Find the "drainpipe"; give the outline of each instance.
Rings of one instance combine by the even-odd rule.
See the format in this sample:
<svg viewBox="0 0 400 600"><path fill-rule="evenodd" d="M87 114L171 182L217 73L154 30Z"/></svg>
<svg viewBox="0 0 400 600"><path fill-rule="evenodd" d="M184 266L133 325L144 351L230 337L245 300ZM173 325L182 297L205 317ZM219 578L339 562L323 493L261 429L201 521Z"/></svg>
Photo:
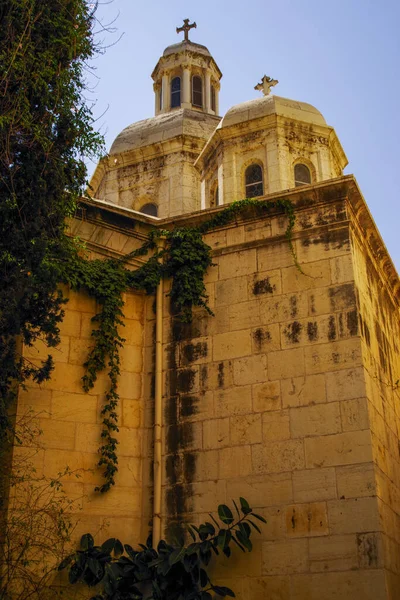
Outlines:
<svg viewBox="0 0 400 600"><path fill-rule="evenodd" d="M163 310L163 279L161 278L156 291L156 336L155 359L155 406L154 429L154 446L153 469L154 484L153 501L153 548L157 548L159 542L161 538L162 525L161 514L162 473L162 379L163 363L162 356ZM163 249L165 242L165 238L160 238L160 244L159 249Z"/></svg>

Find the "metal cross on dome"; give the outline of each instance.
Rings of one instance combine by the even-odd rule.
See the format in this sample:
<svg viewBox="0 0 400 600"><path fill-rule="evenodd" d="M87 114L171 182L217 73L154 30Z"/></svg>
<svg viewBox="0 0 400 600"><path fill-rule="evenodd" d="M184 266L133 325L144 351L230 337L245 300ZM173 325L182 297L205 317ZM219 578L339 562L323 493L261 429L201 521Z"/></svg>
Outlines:
<svg viewBox="0 0 400 600"><path fill-rule="evenodd" d="M265 75L264 75L260 83L257 84L254 89L263 92L264 96L268 96L270 94L271 88L279 83L278 80L274 80L274 79Z"/></svg>
<svg viewBox="0 0 400 600"><path fill-rule="evenodd" d="M190 29L193 28L197 28L196 21L191 24L189 24L189 19L185 19L183 20L184 24L182 27L176 28L176 32L179 33L183 31L184 33L184 41L189 41L188 34Z"/></svg>

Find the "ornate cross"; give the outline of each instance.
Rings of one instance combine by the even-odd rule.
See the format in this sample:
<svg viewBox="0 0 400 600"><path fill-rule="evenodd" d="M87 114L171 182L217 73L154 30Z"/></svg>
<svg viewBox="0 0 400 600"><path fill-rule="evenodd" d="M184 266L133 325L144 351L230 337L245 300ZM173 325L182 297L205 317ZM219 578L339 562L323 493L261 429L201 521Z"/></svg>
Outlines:
<svg viewBox="0 0 400 600"><path fill-rule="evenodd" d="M279 83L278 80L275 80L268 76L264 75L260 83L257 84L254 89L258 90L263 92L264 96L268 96L270 94L271 88Z"/></svg>
<svg viewBox="0 0 400 600"><path fill-rule="evenodd" d="M197 27L196 22L189 24L189 19L184 19L184 24L182 27L176 28L176 32L179 33L183 31L184 33L184 41L189 41L188 35L189 31L191 28L195 28Z"/></svg>

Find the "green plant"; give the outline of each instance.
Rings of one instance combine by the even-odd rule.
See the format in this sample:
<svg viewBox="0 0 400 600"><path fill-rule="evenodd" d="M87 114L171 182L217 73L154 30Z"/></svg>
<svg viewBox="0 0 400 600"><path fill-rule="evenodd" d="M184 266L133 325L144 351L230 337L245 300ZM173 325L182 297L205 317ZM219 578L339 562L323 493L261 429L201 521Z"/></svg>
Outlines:
<svg viewBox="0 0 400 600"><path fill-rule="evenodd" d="M159 542L157 549L153 549L151 537L147 540L146 545L140 544L138 550L127 544L123 545L118 539L110 538L100 546L96 546L92 534L86 534L81 538L80 549L65 559L59 566L60 570L69 567L69 583L82 582L90 587L97 587L93 600L142 600L142 598L158 600L211 600L213 595L235 597L234 592L230 588L213 584L207 570L213 555L224 554L228 559L231 555L231 546L235 545L243 552L252 550L251 534L253 529L260 533L256 520L266 523L263 517L255 513L244 498L240 498L240 507L235 503L236 519L228 506L222 504L218 508L219 522L210 514L211 522L207 522L199 526L187 525L187 531L193 542L185 545L183 538L170 544L163 540Z"/></svg>

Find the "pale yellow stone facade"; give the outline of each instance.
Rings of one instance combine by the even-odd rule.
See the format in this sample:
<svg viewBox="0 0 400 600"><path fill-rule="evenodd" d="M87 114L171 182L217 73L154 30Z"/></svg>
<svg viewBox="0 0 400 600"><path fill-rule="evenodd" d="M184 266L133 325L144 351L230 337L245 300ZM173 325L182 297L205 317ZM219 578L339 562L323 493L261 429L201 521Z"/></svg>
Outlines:
<svg viewBox="0 0 400 600"><path fill-rule="evenodd" d="M220 206L245 196L244 168L254 161L263 166L263 198L288 198L294 205L296 216L293 244L301 269L296 267L285 236L287 221L279 209L264 218L247 213L204 237L213 249L213 264L205 280L214 317L196 309L192 324L182 324L171 309L166 281L163 306L163 434L162 519L164 534L171 525L187 520L199 522L220 504L242 495L268 520L249 555L234 552L231 560L221 559L214 572L217 581L233 588L239 600L396 600L400 593L400 535L399 280L353 177L341 175L347 160L333 130L314 107L269 95L235 107L220 121L204 99L204 111L188 105L172 109L165 98L172 77L182 72L183 87L195 72L206 85L219 86L220 72L208 52L184 43L167 50L154 72L157 104L160 85L165 93L156 117L127 128L114 143L110 156L99 165L93 181L95 199L84 201L85 211L71 223L71 232L85 240L94 256L120 256L141 245L150 229L199 224L221 209L210 195L217 180ZM66 466L84 471L73 492L83 498L77 534L98 529L105 518L110 524L108 532L133 544L146 538L152 520L155 327L154 298L131 292L126 296L120 396L119 470L116 486L104 496L92 492L100 477L96 465L100 431L100 408L108 378L103 373L89 395L82 392L83 363L90 343L91 319L97 308L84 294L70 293L53 378L39 390L34 386L19 395L19 411L31 404L40 416L44 436L39 468L54 474ZM310 168L311 184L295 188L294 166L299 160ZM159 220L137 212L147 201L157 205ZM47 350L39 347L28 351L31 358L38 358ZM187 86L181 100L191 104Z"/></svg>

